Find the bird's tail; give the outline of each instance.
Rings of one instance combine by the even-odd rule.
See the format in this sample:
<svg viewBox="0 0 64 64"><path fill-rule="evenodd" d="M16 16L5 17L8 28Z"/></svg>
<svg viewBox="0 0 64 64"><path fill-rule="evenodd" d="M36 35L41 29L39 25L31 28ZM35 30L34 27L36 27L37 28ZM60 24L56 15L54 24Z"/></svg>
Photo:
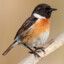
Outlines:
<svg viewBox="0 0 64 64"><path fill-rule="evenodd" d="M16 43L17 46L16 42L18 41L14 41L5 51L2 55L4 55L4 56L13 48Z"/></svg>

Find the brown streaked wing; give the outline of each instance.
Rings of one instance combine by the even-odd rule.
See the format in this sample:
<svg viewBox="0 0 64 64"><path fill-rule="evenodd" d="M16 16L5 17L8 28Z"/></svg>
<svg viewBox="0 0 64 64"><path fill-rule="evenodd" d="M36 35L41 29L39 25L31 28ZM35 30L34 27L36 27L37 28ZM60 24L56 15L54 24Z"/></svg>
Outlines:
<svg viewBox="0 0 64 64"><path fill-rule="evenodd" d="M32 25L36 22L37 18L36 18L33 16L32 16L28 18L20 28L16 34L15 38L14 39L19 35L26 30Z"/></svg>

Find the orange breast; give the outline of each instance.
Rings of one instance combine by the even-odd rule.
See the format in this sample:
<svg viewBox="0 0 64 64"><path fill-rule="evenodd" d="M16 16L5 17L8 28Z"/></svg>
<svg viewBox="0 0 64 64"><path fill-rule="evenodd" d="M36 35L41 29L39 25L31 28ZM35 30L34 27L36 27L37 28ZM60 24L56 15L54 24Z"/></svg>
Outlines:
<svg viewBox="0 0 64 64"><path fill-rule="evenodd" d="M33 43L34 39L38 39L40 35L41 34L42 34L47 31L49 31L50 21L50 19L41 19L39 20L35 23L33 28L31 30L24 34L25 35L27 36L22 40L25 42L28 44L29 44Z"/></svg>
<svg viewBox="0 0 64 64"><path fill-rule="evenodd" d="M39 35L47 30L49 31L50 21L50 19L40 19L36 24L35 22L34 30L35 34Z"/></svg>

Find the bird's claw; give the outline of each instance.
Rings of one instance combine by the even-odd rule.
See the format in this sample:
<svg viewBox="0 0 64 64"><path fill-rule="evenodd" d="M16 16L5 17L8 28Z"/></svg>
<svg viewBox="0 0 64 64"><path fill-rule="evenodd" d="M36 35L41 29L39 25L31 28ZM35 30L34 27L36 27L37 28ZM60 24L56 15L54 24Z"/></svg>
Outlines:
<svg viewBox="0 0 64 64"><path fill-rule="evenodd" d="M35 51L31 51L28 53L34 54L35 58L36 56L39 57L40 57L37 53L36 49Z"/></svg>
<svg viewBox="0 0 64 64"><path fill-rule="evenodd" d="M45 50L44 49L46 48L42 47L34 47L37 52L41 52L37 50L41 49L44 53L45 55Z"/></svg>

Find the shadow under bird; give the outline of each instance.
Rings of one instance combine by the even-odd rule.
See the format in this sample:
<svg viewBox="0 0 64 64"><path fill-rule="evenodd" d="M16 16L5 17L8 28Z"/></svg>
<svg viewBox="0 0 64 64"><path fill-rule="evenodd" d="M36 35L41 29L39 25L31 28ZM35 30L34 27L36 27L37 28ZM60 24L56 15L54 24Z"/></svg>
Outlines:
<svg viewBox="0 0 64 64"><path fill-rule="evenodd" d="M36 56L40 57L37 53L37 52L39 49L45 52L44 47L41 46L46 43L46 41L48 38L50 30L50 19L52 11L56 11L58 9L52 8L50 8L52 7L47 4L40 4L38 5L37 5L31 15L24 23L20 28L17 33L14 39L14 41L7 49L3 54L4 55L6 55L11 49L17 45L21 45L22 44L30 50L30 53L32 53Z"/></svg>

